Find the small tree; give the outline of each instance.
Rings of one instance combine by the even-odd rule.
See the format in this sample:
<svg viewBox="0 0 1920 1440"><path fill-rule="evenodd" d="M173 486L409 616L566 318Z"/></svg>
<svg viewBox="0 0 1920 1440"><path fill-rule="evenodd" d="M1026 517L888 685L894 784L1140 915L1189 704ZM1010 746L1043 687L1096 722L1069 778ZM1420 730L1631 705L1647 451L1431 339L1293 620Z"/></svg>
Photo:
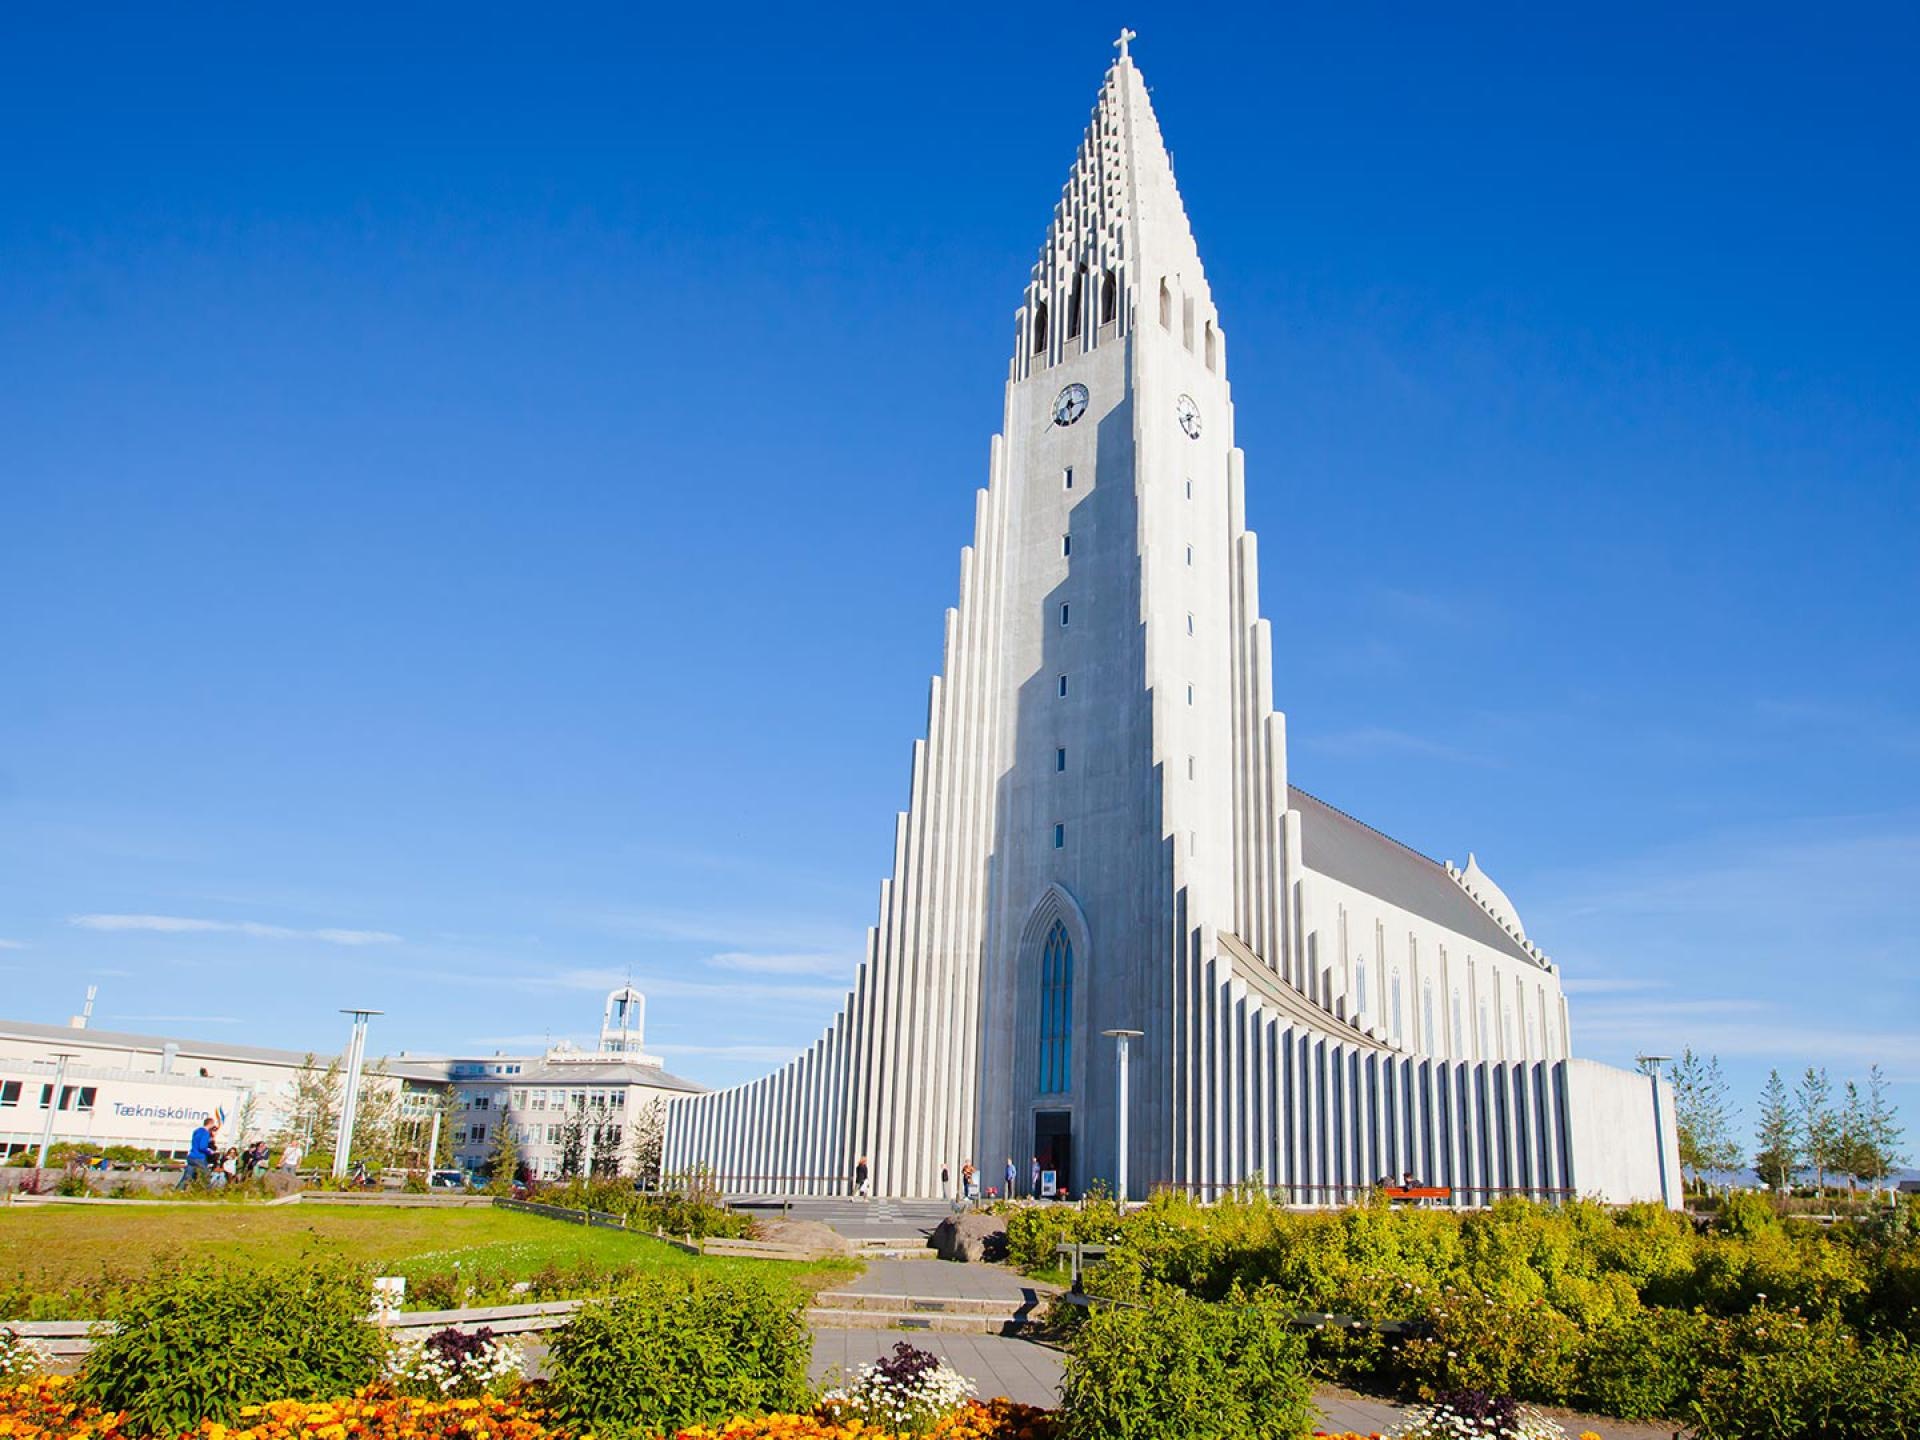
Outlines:
<svg viewBox="0 0 1920 1440"><path fill-rule="evenodd" d="M561 1128L560 1149L558 1168L561 1179L578 1178L584 1171L586 1143L586 1122L582 1108L575 1107L569 1109Z"/></svg>
<svg viewBox="0 0 1920 1440"><path fill-rule="evenodd" d="M1850 1193L1867 1170L1874 1169L1874 1162L1867 1153L1870 1148L1866 1120L1866 1106L1857 1083L1851 1080L1845 1083L1842 1103L1836 1123L1830 1163L1834 1170L1847 1176Z"/></svg>
<svg viewBox="0 0 1920 1440"><path fill-rule="evenodd" d="M1762 1095L1754 1165L1762 1180L1777 1191L1785 1190L1800 1163L1799 1126L1784 1082L1777 1068L1771 1071Z"/></svg>
<svg viewBox="0 0 1920 1440"><path fill-rule="evenodd" d="M1669 1076L1675 1094L1675 1123L1681 1167L1692 1172L1697 1182L1706 1171L1735 1169L1741 1164L1742 1152L1733 1135L1733 1117L1728 1104L1728 1087L1716 1057L1701 1057L1689 1048L1685 1050Z"/></svg>
<svg viewBox="0 0 1920 1440"><path fill-rule="evenodd" d="M514 1183L519 1162L519 1154L511 1111L503 1110L493 1128L491 1149L488 1160L488 1175L492 1186L503 1190Z"/></svg>
<svg viewBox="0 0 1920 1440"><path fill-rule="evenodd" d="M590 1173L595 1178L610 1178L619 1175L623 1164L622 1143L622 1126L617 1122L597 1117L591 1126L592 1142Z"/></svg>
<svg viewBox="0 0 1920 1440"><path fill-rule="evenodd" d="M1897 1111L1888 1093L1889 1082L1878 1064L1869 1069L1866 1110L1864 1121L1864 1153L1869 1162L1870 1173L1861 1176L1877 1188L1906 1159L1900 1148L1905 1128L1898 1122Z"/></svg>
<svg viewBox="0 0 1920 1440"><path fill-rule="evenodd" d="M1803 1074L1794 1094L1798 1133L1806 1163L1816 1170L1816 1190L1823 1192L1828 1171L1834 1167L1837 1135L1837 1118L1832 1108L1832 1087L1825 1070L1809 1066Z"/></svg>
<svg viewBox="0 0 1920 1440"><path fill-rule="evenodd" d="M299 1072L295 1076L281 1131L275 1138L281 1146L292 1140L300 1141L308 1155L317 1157L333 1148L342 1094L342 1064L335 1058L322 1069L312 1053L308 1053Z"/></svg>
<svg viewBox="0 0 1920 1440"><path fill-rule="evenodd" d="M660 1185L663 1156L665 1111L664 1103L656 1098L639 1107L630 1124L629 1135L634 1176L648 1188L656 1188Z"/></svg>

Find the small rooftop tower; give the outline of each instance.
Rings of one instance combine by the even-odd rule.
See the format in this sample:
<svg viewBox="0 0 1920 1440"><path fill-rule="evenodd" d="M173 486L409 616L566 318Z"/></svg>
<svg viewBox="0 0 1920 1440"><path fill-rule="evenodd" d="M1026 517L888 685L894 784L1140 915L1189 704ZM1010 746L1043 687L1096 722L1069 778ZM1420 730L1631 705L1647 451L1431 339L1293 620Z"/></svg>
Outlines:
<svg viewBox="0 0 1920 1440"><path fill-rule="evenodd" d="M645 999L643 994L629 984L609 992L605 1003L598 1050L603 1054L619 1054L643 1063L660 1063L643 1054Z"/></svg>

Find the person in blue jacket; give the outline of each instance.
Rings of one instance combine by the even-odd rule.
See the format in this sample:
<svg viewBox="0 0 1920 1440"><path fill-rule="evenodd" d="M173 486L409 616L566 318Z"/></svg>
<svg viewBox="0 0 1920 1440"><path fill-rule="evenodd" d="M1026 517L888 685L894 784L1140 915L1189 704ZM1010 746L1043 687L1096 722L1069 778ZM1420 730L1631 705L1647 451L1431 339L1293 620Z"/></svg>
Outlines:
<svg viewBox="0 0 1920 1440"><path fill-rule="evenodd" d="M208 1178L219 1123L212 1117L207 1116L192 1134L188 1158L177 1188L184 1188L196 1178L204 1181Z"/></svg>

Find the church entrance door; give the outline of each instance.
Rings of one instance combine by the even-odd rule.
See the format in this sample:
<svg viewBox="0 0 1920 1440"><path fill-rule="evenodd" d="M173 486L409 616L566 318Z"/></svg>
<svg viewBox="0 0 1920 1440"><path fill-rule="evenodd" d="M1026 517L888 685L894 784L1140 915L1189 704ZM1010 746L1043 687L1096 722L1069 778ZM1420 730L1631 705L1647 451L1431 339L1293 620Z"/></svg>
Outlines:
<svg viewBox="0 0 1920 1440"><path fill-rule="evenodd" d="M1038 1159L1043 1176L1050 1171L1055 1175L1056 1193L1070 1189L1072 1181L1072 1112L1068 1110L1040 1110L1035 1113L1034 1157Z"/></svg>

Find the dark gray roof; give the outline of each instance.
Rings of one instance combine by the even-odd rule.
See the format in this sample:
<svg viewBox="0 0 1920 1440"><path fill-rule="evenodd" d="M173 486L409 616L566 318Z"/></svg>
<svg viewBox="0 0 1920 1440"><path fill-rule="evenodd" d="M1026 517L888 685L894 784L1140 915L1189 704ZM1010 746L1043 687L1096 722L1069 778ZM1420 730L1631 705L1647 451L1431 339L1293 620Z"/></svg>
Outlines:
<svg viewBox="0 0 1920 1440"><path fill-rule="evenodd" d="M1454 880L1440 864L1302 790L1289 786L1289 806L1302 814L1303 861L1311 869L1532 965L1540 963Z"/></svg>
<svg viewBox="0 0 1920 1440"><path fill-rule="evenodd" d="M517 1060L523 1068L517 1073L501 1075L491 1074L459 1075L448 1073L449 1082L464 1087L489 1086L642 1084L662 1089L704 1094L708 1087L658 1068L630 1061L595 1061L581 1060L554 1062L541 1059ZM490 1057L488 1063L499 1063Z"/></svg>

